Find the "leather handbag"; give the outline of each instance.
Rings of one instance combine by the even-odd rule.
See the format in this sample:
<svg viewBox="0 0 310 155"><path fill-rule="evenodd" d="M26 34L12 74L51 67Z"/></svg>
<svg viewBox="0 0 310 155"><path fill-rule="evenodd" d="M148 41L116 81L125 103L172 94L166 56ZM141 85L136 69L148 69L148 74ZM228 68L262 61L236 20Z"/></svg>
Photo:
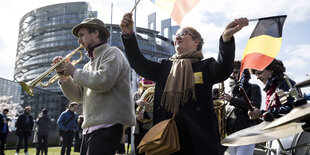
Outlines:
<svg viewBox="0 0 310 155"><path fill-rule="evenodd" d="M169 119L162 121L151 128L145 135L141 141L137 148L139 149L139 153L141 153L145 152L146 155L164 155L171 154L180 150L179 136L176 124L174 120L174 116L170 119Z"/></svg>

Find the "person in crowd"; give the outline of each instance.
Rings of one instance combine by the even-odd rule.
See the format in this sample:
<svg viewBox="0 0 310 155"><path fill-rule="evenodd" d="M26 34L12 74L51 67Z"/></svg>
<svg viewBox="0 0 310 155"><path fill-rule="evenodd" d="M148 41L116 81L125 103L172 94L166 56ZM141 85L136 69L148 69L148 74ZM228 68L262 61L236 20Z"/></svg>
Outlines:
<svg viewBox="0 0 310 155"><path fill-rule="evenodd" d="M40 112L39 116L36 121L37 128L38 142L36 155L39 155L41 150L42 153L43 151L45 155L47 155L48 149L48 134L51 121L50 117L48 115L48 111L46 109L42 109L41 114Z"/></svg>
<svg viewBox="0 0 310 155"><path fill-rule="evenodd" d="M262 89L266 92L266 96L265 109L261 110L258 108L254 108L254 111L249 111L248 113L250 117L250 119L257 119L262 117L267 116L274 118L278 118L288 113L293 109L293 105L294 99L292 96L287 97L286 102L287 103L281 103L280 98L277 93L280 90L285 91L289 91L289 86L284 77L285 76L284 71L285 73L286 69L284 66L282 61L277 59L274 59L263 71L253 70L253 72L251 72L257 76L257 78L266 86ZM288 78L288 80L293 87L296 83L292 80ZM270 115L267 114L272 114Z"/></svg>
<svg viewBox="0 0 310 155"><path fill-rule="evenodd" d="M78 118L78 130L75 134L75 141L74 148L74 152L80 152L80 148L82 139L82 130L83 132L82 128L82 124L84 120L84 119L83 115L79 115Z"/></svg>
<svg viewBox="0 0 310 155"><path fill-rule="evenodd" d="M226 93L221 94L220 98L228 102L234 108L229 114L234 116L227 120L227 130L226 130L228 135L243 129L247 128L256 124L254 120L250 120L248 114L248 106L240 89L241 85L242 86L252 105L260 110L261 102L261 90L259 86L255 84L252 84L248 81L252 78L250 72L246 68L241 74L240 72L241 61L234 61L234 67L233 72L229 78L233 81L231 86L231 95ZM255 143L250 145L236 146L230 146L229 149L230 155L253 155L255 146ZM240 81L238 80L240 73L243 77Z"/></svg>
<svg viewBox="0 0 310 155"><path fill-rule="evenodd" d="M123 53L116 47L109 46L108 41L110 34L104 23L100 19L94 18L87 18L79 24L75 26L72 30L73 35L78 38L78 43L82 45L87 52L87 55L90 60L82 69L77 68L70 62L64 63L56 68L56 72L63 73L59 79L59 83L62 91L70 100L83 103L83 111L84 121L82 126L83 130L83 135L81 147L81 155L103 155L101 154L110 155L115 154L116 149L120 143L123 132L123 126L127 126L127 127L135 125L135 119L134 106L132 100L132 94L130 86L130 67ZM61 57L54 57L54 63L56 63L63 58Z"/></svg>
<svg viewBox="0 0 310 155"><path fill-rule="evenodd" d="M3 109L2 112L2 114L0 114L0 142L1 140L0 145L0 151L1 155L4 155L5 144L6 142L7 136L9 132L8 124L9 118L8 119L7 115L9 111L9 109Z"/></svg>
<svg viewBox="0 0 310 155"><path fill-rule="evenodd" d="M218 59L211 58L203 60L202 48L203 44L203 38L197 30L191 27L180 28L175 35L174 44L176 52L170 59L164 59L159 62L148 60L141 54L133 27L132 13L126 13L121 21L120 26L122 33L122 39L127 57L132 68L140 75L156 83L155 90L153 113L153 123L154 125L164 120L172 117L172 112L177 114L174 119L178 129L180 145L180 150L174 154L206 154L206 150L209 154L216 155L221 154L221 148L218 124L212 101L212 85L228 78L232 71L235 52L235 44L233 35L249 23L246 18L239 18L228 24L219 40L219 52Z"/></svg>
<svg viewBox="0 0 310 155"><path fill-rule="evenodd" d="M31 112L31 108L32 107L28 106L24 108L24 112L18 118L15 125L16 129L16 134L18 137L17 145L16 147L16 151L15 155L18 155L21 148L21 145L24 140L24 151L25 155L28 155L28 140L31 135L31 134L33 127L34 123L33 118L30 114Z"/></svg>
<svg viewBox="0 0 310 155"><path fill-rule="evenodd" d="M135 153L138 155L139 153L137 147L144 136L152 126L153 124L152 117L153 119L153 111L151 110L147 110L149 111L141 112L136 113L136 117L137 121L134 132L134 139ZM152 106L147 104L154 104L152 103L148 103L146 100L146 99L141 98L143 93L149 88L155 86L153 82L145 79L143 78L137 92L134 95L134 101L137 109L138 105L141 108L145 106L147 107Z"/></svg>
<svg viewBox="0 0 310 155"><path fill-rule="evenodd" d="M76 102L71 102L68 107L64 112L62 112L57 121L58 126L60 131L60 135L62 136L63 140L62 142L61 155L64 155L66 152L66 155L70 155L74 136L76 134L74 133L78 131L78 123L77 118L78 120L78 116L76 113L77 109L78 111L78 106Z"/></svg>

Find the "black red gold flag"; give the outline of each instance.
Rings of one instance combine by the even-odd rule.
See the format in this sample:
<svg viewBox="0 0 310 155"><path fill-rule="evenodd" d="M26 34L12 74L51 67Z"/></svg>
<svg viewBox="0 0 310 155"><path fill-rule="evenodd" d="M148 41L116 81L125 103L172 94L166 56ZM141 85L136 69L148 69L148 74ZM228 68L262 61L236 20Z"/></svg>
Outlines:
<svg viewBox="0 0 310 155"><path fill-rule="evenodd" d="M241 69L241 73L242 73L244 69L249 68L259 70L261 71L265 69L273 60L277 55L280 50L282 39L282 33L283 25L287 16L285 15L281 15L283 16L278 16L263 18L258 19L258 22L247 44L242 58Z"/></svg>

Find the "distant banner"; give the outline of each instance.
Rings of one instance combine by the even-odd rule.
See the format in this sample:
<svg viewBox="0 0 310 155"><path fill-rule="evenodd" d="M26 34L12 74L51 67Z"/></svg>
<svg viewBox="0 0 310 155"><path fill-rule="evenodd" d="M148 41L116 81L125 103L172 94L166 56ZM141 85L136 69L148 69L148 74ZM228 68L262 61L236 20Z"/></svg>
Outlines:
<svg viewBox="0 0 310 155"><path fill-rule="evenodd" d="M183 18L194 6L198 4L199 0L149 0L152 2L167 13L168 13L171 18L180 26Z"/></svg>
<svg viewBox="0 0 310 155"><path fill-rule="evenodd" d="M242 73L244 69L249 68L259 70L261 71L265 69L273 60L277 55L280 50L282 39L282 33L283 25L287 16L283 15L284 16L279 16L263 18L257 19L259 20L247 44L242 58L241 69L241 73Z"/></svg>

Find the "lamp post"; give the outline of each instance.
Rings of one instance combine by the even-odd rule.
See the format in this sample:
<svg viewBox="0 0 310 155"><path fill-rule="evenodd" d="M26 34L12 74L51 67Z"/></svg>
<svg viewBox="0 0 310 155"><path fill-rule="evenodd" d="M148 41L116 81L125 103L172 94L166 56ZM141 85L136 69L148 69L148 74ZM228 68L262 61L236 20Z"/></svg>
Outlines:
<svg viewBox="0 0 310 155"><path fill-rule="evenodd" d="M112 24L113 10L113 4L115 0L112 0L111 3L111 19L110 32L110 39L109 44L112 45L112 34L113 36L112 28Z"/></svg>

